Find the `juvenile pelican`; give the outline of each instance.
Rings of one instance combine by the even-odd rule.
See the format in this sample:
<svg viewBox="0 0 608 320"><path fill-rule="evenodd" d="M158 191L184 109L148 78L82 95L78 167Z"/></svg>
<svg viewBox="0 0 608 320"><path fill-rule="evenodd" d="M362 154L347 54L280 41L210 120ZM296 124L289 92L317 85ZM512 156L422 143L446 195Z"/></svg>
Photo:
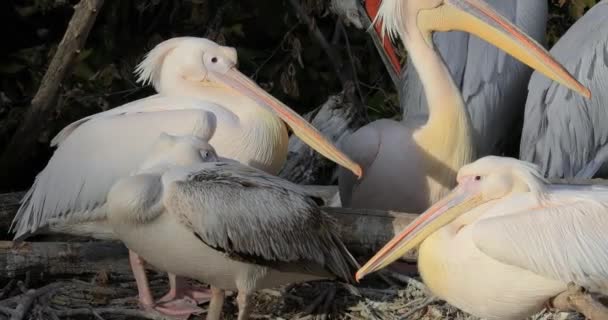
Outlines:
<svg viewBox="0 0 608 320"><path fill-rule="evenodd" d="M357 279L385 267L411 249L419 245L418 266L423 279L433 293L465 311L485 319L523 319L541 310L547 302L567 289L568 284L572 282L596 293L608 294L608 187L594 186L548 185L536 166L516 159L491 156L462 167L458 175L458 186L446 197L430 208L393 239L357 272Z"/></svg>
<svg viewBox="0 0 608 320"><path fill-rule="evenodd" d="M249 300L254 290L296 282L337 277L347 281L351 280L357 264L340 240L338 230L332 219L319 208L317 199L307 195L304 189L287 181L259 170L237 163L217 162L201 163L189 166L169 166L167 171L167 163L183 163L203 161L198 154L208 155L209 150L195 140L181 137L177 147L161 148L154 151L137 175L120 179L107 194L108 219L117 235L128 248L156 267L174 274L203 281L212 285L212 296L207 316L207 320L220 320L225 290L238 290L239 320L247 320L251 305ZM144 274L137 281L141 292L149 292Z"/></svg>
<svg viewBox="0 0 608 320"><path fill-rule="evenodd" d="M151 50L137 69L141 81L152 83L159 94L81 119L64 128L52 141L52 146L58 147L44 170L38 174L33 185L26 195L13 223L16 240L38 231L61 232L103 238L115 238L106 220L106 196L111 187L119 178L128 176L136 170L161 132L176 135L190 134L198 130L203 130L220 155L272 173L277 173L286 159L288 137L284 120L302 140L327 157L352 169L358 176L362 170L296 113L260 88L236 69L237 61L236 50L202 38L182 37L164 41ZM172 289L168 298L173 298L176 286L172 281Z"/></svg>
<svg viewBox="0 0 608 320"><path fill-rule="evenodd" d="M384 0L381 5L378 16L383 21L383 29L401 38L421 79L428 103L429 113L428 121L423 124L411 121L402 123L386 119L374 122L358 130L344 142L344 151L364 167L364 177L359 182L350 173L340 170L340 193L343 206L385 209L396 209L419 213L447 193L456 183L455 177L459 168L475 159L476 155L470 123L462 97L442 59L433 48L432 35L434 31L460 30L474 34L500 48L524 63L585 96L591 93L579 83L537 43L481 0Z"/></svg>

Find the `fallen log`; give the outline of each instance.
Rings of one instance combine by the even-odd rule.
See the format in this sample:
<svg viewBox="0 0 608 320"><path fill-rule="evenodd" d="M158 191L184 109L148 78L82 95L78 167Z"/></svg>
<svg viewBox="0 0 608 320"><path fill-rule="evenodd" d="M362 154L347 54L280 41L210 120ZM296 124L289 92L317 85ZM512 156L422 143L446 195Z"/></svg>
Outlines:
<svg viewBox="0 0 608 320"><path fill-rule="evenodd" d="M25 193L23 192L17 192L11 193L0 194L0 239L3 239L2 235L7 234L11 223L20 205L20 201Z"/></svg>
<svg viewBox="0 0 608 320"><path fill-rule="evenodd" d="M119 241L63 242L32 242L16 243L8 241L0 241L0 277L12 278L29 272L47 275L73 275L92 274L104 271L120 274L130 274L126 248ZM355 256L370 257L389 240L395 233L401 230L418 215L383 211L346 209L340 208L326 208L342 228L343 241Z"/></svg>

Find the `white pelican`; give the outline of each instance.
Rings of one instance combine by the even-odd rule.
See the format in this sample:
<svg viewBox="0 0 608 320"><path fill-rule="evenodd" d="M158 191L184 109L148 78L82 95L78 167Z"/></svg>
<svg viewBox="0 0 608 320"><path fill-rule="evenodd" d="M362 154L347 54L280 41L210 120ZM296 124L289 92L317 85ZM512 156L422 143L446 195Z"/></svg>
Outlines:
<svg viewBox="0 0 608 320"><path fill-rule="evenodd" d="M489 43L471 34L456 31L450 32L434 33L433 40L437 51L441 56L448 68L456 86L461 93L468 112L473 133L477 156L509 154L517 155L518 134L513 131L521 131L519 121L521 121L528 92L527 87L533 70ZM548 1L528 0L485 0L495 10L539 43L544 44L547 30L548 10ZM428 108L422 84L416 68L407 67L403 75L400 100L404 119L415 117L428 118ZM539 74L539 77L548 83L552 82ZM555 55L560 62L564 63L560 56Z"/></svg>
<svg viewBox="0 0 608 320"><path fill-rule="evenodd" d="M602 177L608 176L608 168L605 164L608 159L608 127L605 123L608 119L608 63L608 31L608 0L603 0L596 4L565 33L551 50L551 54L557 57L582 83L590 88L594 94L592 99L584 99L548 81L537 74L533 75L528 87L529 93L527 101L519 155L521 159L538 164L546 176L553 178L592 178L596 173Z"/></svg>
<svg viewBox="0 0 608 320"><path fill-rule="evenodd" d="M419 244L418 265L422 278L432 292L459 308L484 319L520 320L538 312L554 297L567 290L569 283L574 283L596 293L608 295L608 187L592 186L551 185L546 182L535 165L515 159L490 156L462 167L458 175L458 186L446 197L431 207L385 246L357 272L357 279L386 266Z"/></svg>
<svg viewBox="0 0 608 320"><path fill-rule="evenodd" d="M277 173L286 159L288 137L284 120L302 140L330 159L353 170L356 175L361 175L361 168L336 148L315 129L296 113L260 88L236 69L237 61L236 50L202 38L182 37L164 41L151 50L137 69L141 82L152 82L159 94L81 119L64 128L51 142L57 149L26 195L13 223L16 239L21 239L35 232L44 231L61 232L98 238L115 238L106 220L106 196L111 187L119 178L128 176L141 164L147 152L162 132L175 135L189 134L202 129L220 155L272 173ZM175 298L175 291L182 292L183 286L172 280L168 300ZM151 301L140 301L147 305Z"/></svg>
<svg viewBox="0 0 608 320"><path fill-rule="evenodd" d="M358 265L340 240L338 229L334 221L317 206L322 200L309 196L303 188L280 178L236 162L216 162L200 163L212 158L207 144L195 138L163 136L157 147L136 175L120 179L107 194L108 219L117 235L130 249L158 268L177 275L204 281L212 286L212 295L207 316L207 320L219 320L224 298L224 290L238 291L239 320L247 320L251 307L250 298L254 290L296 282L336 277L352 282L352 276ZM149 292L144 274L137 282L141 292ZM199 157L202 152L207 159Z"/></svg>
<svg viewBox="0 0 608 320"><path fill-rule="evenodd" d="M386 119L380 120L361 128L344 141L344 152L364 167L364 177L358 182L350 173L340 170L340 196L344 206L383 209L397 209L409 212L420 212L447 193L455 185L457 169L477 158L470 123L462 97L441 58L434 49L431 34L435 31L461 30L474 34L495 45L526 64L583 95L590 96L590 92L577 81L535 41L481 0L384 0L381 5L378 16L382 20L384 30L401 38L421 79L429 107L429 120L422 125L414 121L398 122Z"/></svg>

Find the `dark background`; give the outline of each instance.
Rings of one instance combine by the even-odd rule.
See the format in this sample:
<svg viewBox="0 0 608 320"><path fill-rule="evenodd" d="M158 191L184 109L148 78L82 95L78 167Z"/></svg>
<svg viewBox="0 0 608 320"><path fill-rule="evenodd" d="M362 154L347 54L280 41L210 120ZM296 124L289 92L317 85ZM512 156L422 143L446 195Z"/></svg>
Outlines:
<svg viewBox="0 0 608 320"><path fill-rule="evenodd" d="M28 188L37 172L43 168L53 151L48 146L50 139L64 126L77 119L153 93L152 88L138 86L133 73L134 67L148 50L161 41L176 36L201 36L238 49L240 71L258 81L260 85L300 113L310 111L325 101L328 96L342 90L342 85L337 76L334 67L317 41L311 37L306 25L300 22L288 1L276 0L142 0L127 1L106 0L94 26L71 74L62 83L56 111L48 120L49 127L38 139L42 152L10 181L1 181L0 192L22 190ZM40 81L67 26L77 0L1 0L0 5L0 30L3 42L0 48L0 153L11 138L38 87ZM301 0L300 3L338 53L344 63L355 67L360 95L363 99L370 119L381 117L399 117L400 111L397 102L397 95L368 35L362 30L347 26L348 47L344 38L336 39L338 17L329 11L329 0ZM548 32L548 49L595 0L548 0L552 7Z"/></svg>

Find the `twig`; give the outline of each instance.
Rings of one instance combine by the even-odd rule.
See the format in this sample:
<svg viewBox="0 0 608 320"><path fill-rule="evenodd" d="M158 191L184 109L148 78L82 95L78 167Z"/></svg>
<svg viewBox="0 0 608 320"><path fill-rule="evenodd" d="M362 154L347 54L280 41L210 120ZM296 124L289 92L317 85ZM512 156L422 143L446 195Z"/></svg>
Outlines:
<svg viewBox="0 0 608 320"><path fill-rule="evenodd" d="M70 317L86 315L94 315L94 313L100 314L107 314L120 315L130 317L136 317L153 320L169 320L170 318L161 315L139 310L122 308L80 308L76 309L56 310L52 310L57 316L62 317Z"/></svg>
<svg viewBox="0 0 608 320"><path fill-rule="evenodd" d="M585 292L583 288L573 283L570 283L567 290L555 297L552 302L553 306L558 309L564 311L575 311L581 313L588 319L595 320L608 319L608 308L601 303L597 301L589 294Z"/></svg>
<svg viewBox="0 0 608 320"><path fill-rule="evenodd" d="M434 297L430 297L425 299L419 305L413 308L403 315L402 318L404 320L410 319L411 316L422 309L427 307L438 300Z"/></svg>
<svg viewBox="0 0 608 320"><path fill-rule="evenodd" d="M39 88L32 101L30 108L26 111L23 122L16 131L0 158L3 175L2 179L3 183L10 184L14 178L19 178L19 174L23 172L22 168L28 166L29 161L39 148L39 138L44 131L49 129L47 125L55 108L59 89L64 79L71 71L73 65L84 46L89 33L103 4L104 0L81 0L75 7L75 11L69 23L68 27L42 80Z"/></svg>
<svg viewBox="0 0 608 320"><path fill-rule="evenodd" d="M341 58L327 40L311 17L309 17L304 9L298 2L298 0L289 0L290 5L292 6L296 13L307 26L312 36L318 43L325 52L334 69L337 76L342 85L343 89L352 103L356 106L359 112L365 112L362 101L358 98L353 89L355 85L354 80L353 69L351 73L345 69L343 73L343 62Z"/></svg>
<svg viewBox="0 0 608 320"><path fill-rule="evenodd" d="M37 289L31 289L27 292L21 296L21 300L15 309L10 320L21 320L25 317L32 305L35 300L42 295L46 295L56 290L65 283L58 282L57 283L53 283L41 288Z"/></svg>
<svg viewBox="0 0 608 320"><path fill-rule="evenodd" d="M4 298L6 296L12 291L15 286L15 284L18 282L14 279L11 279L0 291L0 300Z"/></svg>
<svg viewBox="0 0 608 320"><path fill-rule="evenodd" d="M337 291L335 286L332 286L329 290L328 294L326 296L324 304L323 304L320 316L317 317L317 319L322 320L326 320L328 317L330 313L330 308L333 304L336 295L336 291Z"/></svg>

